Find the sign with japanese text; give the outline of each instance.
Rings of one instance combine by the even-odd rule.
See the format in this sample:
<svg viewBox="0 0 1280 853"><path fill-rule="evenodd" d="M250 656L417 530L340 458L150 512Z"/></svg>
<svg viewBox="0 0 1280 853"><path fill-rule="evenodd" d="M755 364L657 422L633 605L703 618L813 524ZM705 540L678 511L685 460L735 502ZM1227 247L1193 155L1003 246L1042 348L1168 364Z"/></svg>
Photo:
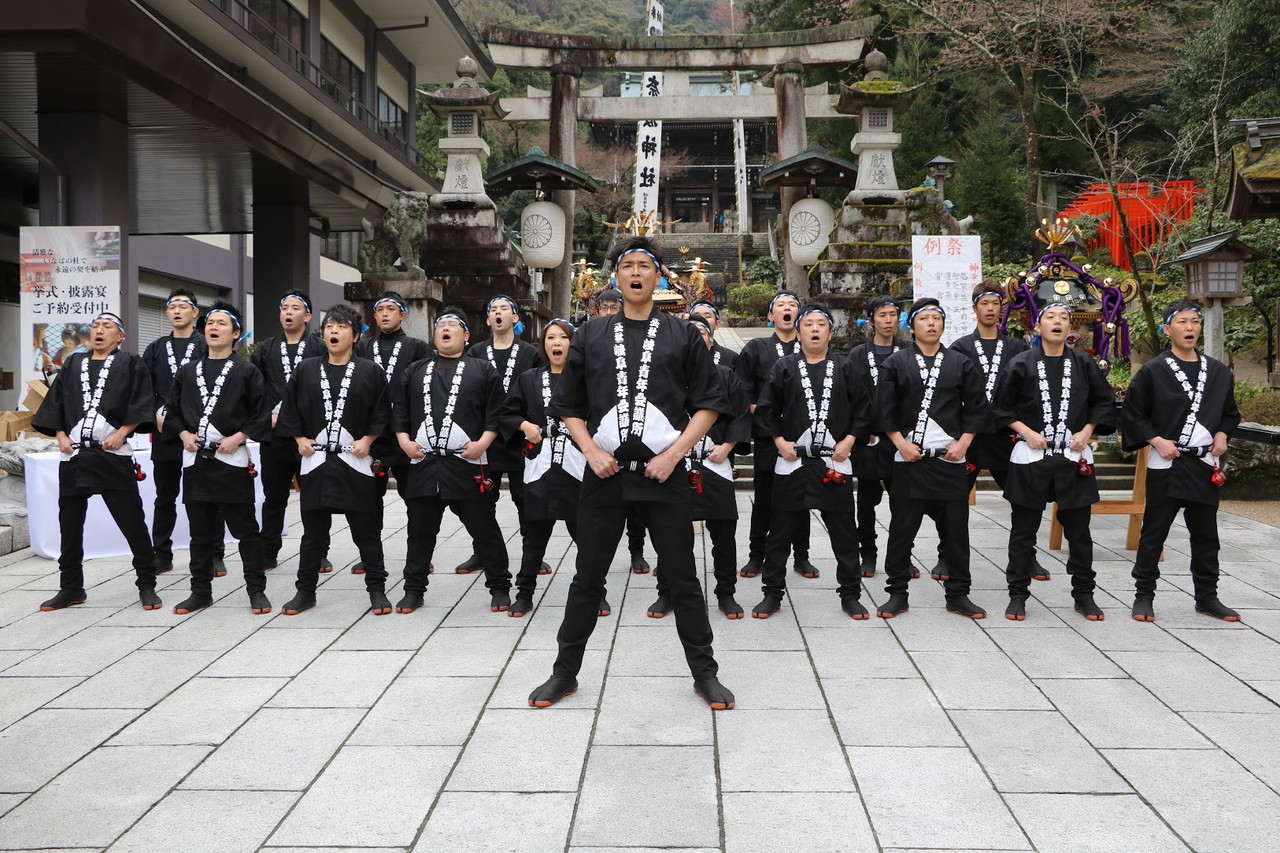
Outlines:
<svg viewBox="0 0 1280 853"><path fill-rule="evenodd" d="M659 195L658 190L661 169L662 123L656 120L638 122L633 210L638 213L653 213L656 222ZM664 7L660 0L647 0L646 9L647 33L651 36L659 36L663 34ZM641 97L659 97L662 91L663 73L658 71L645 71L641 83Z"/></svg>
<svg viewBox="0 0 1280 853"><path fill-rule="evenodd" d="M69 227L25 227L20 229L20 306L24 356L23 380L40 379L48 372L56 371L72 353L88 351L88 330L93 318L105 311L120 312L122 278L120 253L122 232L118 226L73 226Z"/></svg>
<svg viewBox="0 0 1280 853"><path fill-rule="evenodd" d="M746 145L743 120L739 119L733 122L734 136L734 165L735 187L735 201L737 213L737 225L736 232L741 233L749 233L750 229L749 212L749 204L750 194L746 161ZM735 86L735 94L739 88Z"/></svg>
<svg viewBox="0 0 1280 853"><path fill-rule="evenodd" d="M972 332L976 326L972 305L972 288L982 280L981 250L981 237L974 235L959 236L939 235L912 235L912 273L914 298L932 297L938 299L946 313L946 321L941 343L948 346L956 340Z"/></svg>

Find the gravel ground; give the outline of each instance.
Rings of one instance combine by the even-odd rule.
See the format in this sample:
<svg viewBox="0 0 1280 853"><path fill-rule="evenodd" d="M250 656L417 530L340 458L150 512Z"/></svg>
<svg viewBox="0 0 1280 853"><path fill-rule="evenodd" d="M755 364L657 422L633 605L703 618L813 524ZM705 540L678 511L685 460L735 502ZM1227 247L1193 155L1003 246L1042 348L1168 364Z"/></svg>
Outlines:
<svg viewBox="0 0 1280 853"><path fill-rule="evenodd" d="M1280 528L1280 501L1259 501L1225 500L1220 503L1220 511L1230 513L1275 527Z"/></svg>

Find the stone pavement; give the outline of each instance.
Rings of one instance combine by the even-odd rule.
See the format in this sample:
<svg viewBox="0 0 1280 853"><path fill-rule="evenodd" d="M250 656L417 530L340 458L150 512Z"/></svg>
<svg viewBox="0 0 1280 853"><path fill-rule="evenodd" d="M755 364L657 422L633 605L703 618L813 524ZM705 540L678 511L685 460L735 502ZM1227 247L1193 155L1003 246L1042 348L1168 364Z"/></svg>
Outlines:
<svg viewBox="0 0 1280 853"><path fill-rule="evenodd" d="M1280 529L1223 515L1223 599L1245 615L1236 625L1193 613L1185 528L1174 528L1153 626L1128 619L1130 562L1120 518L1094 518L1105 623L1088 623L1073 613L1060 553L1040 553L1054 580L1039 584L1025 624L1001 619L1005 507L995 495L981 495L972 517L976 599L996 616L977 623L944 612L941 590L927 576L913 583L912 611L896 619L852 623L837 607L832 556L816 520L813 558L824 574L817 581L791 577L791 598L774 619L730 622L712 614L723 681L737 692L738 710L714 714L693 694L671 619L647 619L654 578L627 573L624 546L610 574L613 615L602 620L587 654L579 693L548 711L526 708L526 695L548 674L575 550L563 532L554 539L536 613L520 620L489 612L481 579L449 572L470 550L450 515L425 609L413 615L369 616L361 578L344 570L356 557L343 529L335 532L334 574L322 578L318 608L296 617L250 615L234 558L214 608L186 617L168 610L186 595L187 574L162 575L164 611L138 608L127 559L92 560L88 604L49 615L35 609L58 586L54 564L19 552L0 566L0 848L135 851L421 851L788 850L1276 851L1280 830L1280 604L1276 564ZM277 607L290 596L299 532L296 526L267 589ZM404 505L394 499L386 512L389 563L397 571L404 554ZM740 580L740 599L748 608L759 599L758 581ZM884 601L882 573L865 584L869 603ZM499 507L505 530L514 530L514 511L505 497ZM916 554L930 565L934 541L922 534ZM699 566L706 566L708 543L698 536Z"/></svg>

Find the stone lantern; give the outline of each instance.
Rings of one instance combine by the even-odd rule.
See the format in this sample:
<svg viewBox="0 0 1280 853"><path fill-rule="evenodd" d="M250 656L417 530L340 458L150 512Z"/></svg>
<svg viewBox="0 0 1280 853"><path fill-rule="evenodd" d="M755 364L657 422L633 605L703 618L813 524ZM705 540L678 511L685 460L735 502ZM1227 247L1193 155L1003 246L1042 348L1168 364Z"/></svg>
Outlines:
<svg viewBox="0 0 1280 853"><path fill-rule="evenodd" d="M928 176L933 179L940 199L945 199L944 184L951 174L951 167L955 165L956 161L940 155L934 158L926 164L928 171Z"/></svg>
<svg viewBox="0 0 1280 853"><path fill-rule="evenodd" d="M483 120L500 120L508 114L498 103L500 96L481 87L475 80L479 67L473 58L465 57L456 66L457 78L452 85L421 95L433 113L447 122L447 136L439 140L438 148L449 157L442 192L431 195L430 204L433 209L464 209L493 208L494 204L484 191L483 165L491 152L480 133Z"/></svg>
<svg viewBox="0 0 1280 853"><path fill-rule="evenodd" d="M895 193L899 191L892 155L901 142L901 134L894 132L894 111L908 109L922 85L910 86L887 78L887 57L878 50L873 50L863 59L866 72L863 80L850 85L841 83L839 98L834 108L842 114L858 116L859 130L853 137L850 150L858 157L858 176L855 191L873 195L877 193Z"/></svg>
<svg viewBox="0 0 1280 853"><path fill-rule="evenodd" d="M1223 359L1223 307L1249 305L1253 299L1243 293L1244 263L1265 258L1263 254L1237 239L1237 230L1232 230L1193 241L1185 252L1173 261L1185 269L1188 298L1202 302L1205 306L1204 327L1204 346L1207 354L1219 360Z"/></svg>

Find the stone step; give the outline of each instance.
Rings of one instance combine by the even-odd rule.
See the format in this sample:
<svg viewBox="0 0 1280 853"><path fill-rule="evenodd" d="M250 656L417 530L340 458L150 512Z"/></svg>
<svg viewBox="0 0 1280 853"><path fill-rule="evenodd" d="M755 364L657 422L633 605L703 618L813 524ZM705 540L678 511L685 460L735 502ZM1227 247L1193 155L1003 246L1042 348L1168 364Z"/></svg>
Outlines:
<svg viewBox="0 0 1280 853"><path fill-rule="evenodd" d="M9 506L0 506L0 535L0 555L7 554L30 546L30 539L27 512L25 508Z"/></svg>

